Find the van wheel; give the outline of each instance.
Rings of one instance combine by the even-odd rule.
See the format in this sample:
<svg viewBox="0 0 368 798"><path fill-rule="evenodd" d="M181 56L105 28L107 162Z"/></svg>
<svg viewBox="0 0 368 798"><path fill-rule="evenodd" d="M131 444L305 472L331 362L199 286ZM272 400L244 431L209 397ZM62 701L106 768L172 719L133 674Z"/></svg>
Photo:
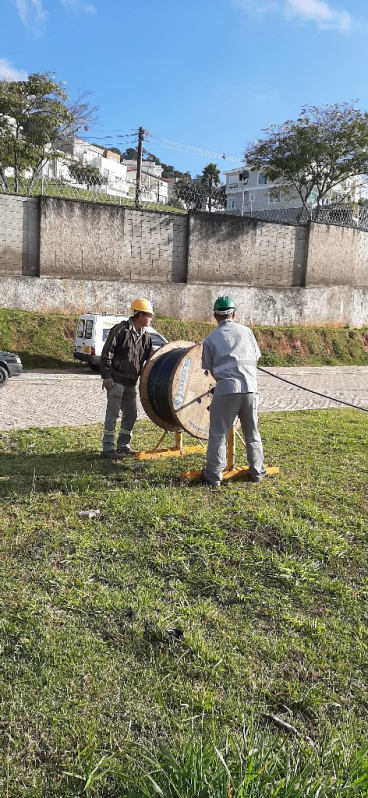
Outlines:
<svg viewBox="0 0 368 798"><path fill-rule="evenodd" d="M6 384L9 378L9 376L8 372L6 368L2 366L0 366L0 388L4 387Z"/></svg>
<svg viewBox="0 0 368 798"><path fill-rule="evenodd" d="M100 365L90 362L88 362L89 369L95 372L99 372L100 370Z"/></svg>

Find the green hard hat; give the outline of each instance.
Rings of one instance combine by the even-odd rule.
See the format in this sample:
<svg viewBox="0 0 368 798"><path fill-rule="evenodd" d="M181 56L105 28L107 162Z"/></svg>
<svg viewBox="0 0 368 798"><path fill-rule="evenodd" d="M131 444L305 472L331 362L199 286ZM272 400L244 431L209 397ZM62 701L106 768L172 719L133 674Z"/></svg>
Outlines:
<svg viewBox="0 0 368 798"><path fill-rule="evenodd" d="M235 310L235 304L234 299L230 296L221 296L216 299L214 306L214 312L221 314L225 314L230 312L231 310Z"/></svg>

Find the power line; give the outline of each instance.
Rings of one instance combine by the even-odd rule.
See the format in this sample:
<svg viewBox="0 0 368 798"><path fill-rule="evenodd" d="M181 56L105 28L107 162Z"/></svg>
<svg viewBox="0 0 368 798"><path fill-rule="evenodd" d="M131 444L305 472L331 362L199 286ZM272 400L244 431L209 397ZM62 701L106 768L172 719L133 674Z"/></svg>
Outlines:
<svg viewBox="0 0 368 798"><path fill-rule="evenodd" d="M207 150L191 145L177 142L156 135L145 129L145 138L151 139L154 144L165 149L170 149L192 155L215 158L219 160L223 160L239 164L242 162L242 158L229 155L223 152L221 153ZM116 131L116 133L103 136L89 136L83 137L87 140L92 139L104 141L105 140L115 140L116 143L119 143L119 139L138 138L138 130L127 134Z"/></svg>
<svg viewBox="0 0 368 798"><path fill-rule="evenodd" d="M240 163L242 159L239 157L235 157L221 153L206 150L190 145L180 143L151 134L149 135L157 145L171 149L176 149L189 154L210 157L215 157L219 159Z"/></svg>
<svg viewBox="0 0 368 798"><path fill-rule="evenodd" d="M92 140L100 140L105 141L108 139L115 139L113 140L118 141L121 139L126 138L124 139L131 138L136 138L136 134L132 133L132 134L121 135L117 136L113 135L95 136L83 136L84 139L88 141L89 139Z"/></svg>

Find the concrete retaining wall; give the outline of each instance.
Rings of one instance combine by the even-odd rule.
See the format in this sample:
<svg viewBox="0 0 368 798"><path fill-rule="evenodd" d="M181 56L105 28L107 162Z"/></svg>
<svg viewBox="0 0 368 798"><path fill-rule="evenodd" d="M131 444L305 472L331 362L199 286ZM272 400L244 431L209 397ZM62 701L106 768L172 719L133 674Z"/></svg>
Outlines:
<svg viewBox="0 0 368 798"><path fill-rule="evenodd" d="M368 287L368 232L346 227L312 223L309 227L261 221L254 218L196 212L186 215L133 209L128 207L47 197L37 199L0 194L0 274L33 275L72 279L141 281L155 283L238 284L257 287L326 286L344 285L354 287Z"/></svg>
<svg viewBox="0 0 368 798"><path fill-rule="evenodd" d="M189 214L188 279L189 283L214 283L233 282L257 286L303 286L305 279L306 263L308 243L308 227L264 222L256 219L219 214L197 213Z"/></svg>
<svg viewBox="0 0 368 798"><path fill-rule="evenodd" d="M95 281L87 280L14 277L3 277L1 281L1 292L0 305L4 307L49 312L85 312L90 311L114 313L128 313L131 301L138 296L144 296L150 299L158 315L181 319L211 320L214 301L219 293L219 284L187 284L139 282ZM305 288L257 288L226 283L221 283L221 293L230 294L235 298L238 320L243 323L267 325L301 324L306 325L339 325L348 324L355 327L368 325L368 289L358 289L345 286Z"/></svg>
<svg viewBox="0 0 368 798"><path fill-rule="evenodd" d="M368 232L348 227L311 223L309 238L308 262L306 278L306 285L346 285L358 287L368 286Z"/></svg>
<svg viewBox="0 0 368 798"><path fill-rule="evenodd" d="M35 198L0 194L0 274L13 275L39 275L39 200Z"/></svg>
<svg viewBox="0 0 368 798"><path fill-rule="evenodd" d="M116 280L145 280L167 282L181 282L186 280L187 229L188 217L180 214L140 211L114 205L74 201L42 197L40 204L41 215L40 224L40 275L61 278Z"/></svg>

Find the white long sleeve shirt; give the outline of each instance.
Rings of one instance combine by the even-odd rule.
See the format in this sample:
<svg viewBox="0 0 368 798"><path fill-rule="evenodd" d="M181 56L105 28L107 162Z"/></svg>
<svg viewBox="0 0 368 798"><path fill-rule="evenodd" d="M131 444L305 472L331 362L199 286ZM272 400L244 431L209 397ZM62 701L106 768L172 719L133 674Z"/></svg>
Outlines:
<svg viewBox="0 0 368 798"><path fill-rule="evenodd" d="M257 363L262 354L252 331L247 327L228 319L219 324L217 328L206 337L203 343L202 368L211 372L216 380L214 395L241 393L258 393L257 380Z"/></svg>

